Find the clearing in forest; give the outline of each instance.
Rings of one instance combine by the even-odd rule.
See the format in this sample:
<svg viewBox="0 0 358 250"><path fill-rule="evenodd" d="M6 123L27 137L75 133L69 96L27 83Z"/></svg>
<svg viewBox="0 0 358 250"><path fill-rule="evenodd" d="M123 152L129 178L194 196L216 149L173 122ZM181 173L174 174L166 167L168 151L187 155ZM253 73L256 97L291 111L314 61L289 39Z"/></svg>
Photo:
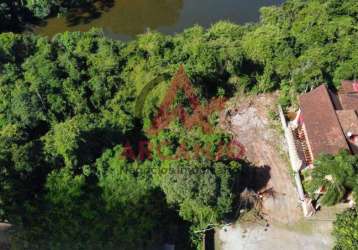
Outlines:
<svg viewBox="0 0 358 250"><path fill-rule="evenodd" d="M234 136L246 148L246 159L255 166L256 174L253 180L257 186L257 193L272 188L274 196L264 196L262 203L262 213L265 220L250 222L239 222L235 225L228 226L216 232L217 245L222 250L249 250L258 249L263 250L294 249L332 249L332 240L330 234L332 224L337 208L331 210L327 209L326 214L320 214L308 219L303 218L297 193L290 172L290 167L287 155L287 149L279 123L270 118L269 112L276 112L278 93L236 98L230 101L228 107L222 114L222 126Z"/></svg>

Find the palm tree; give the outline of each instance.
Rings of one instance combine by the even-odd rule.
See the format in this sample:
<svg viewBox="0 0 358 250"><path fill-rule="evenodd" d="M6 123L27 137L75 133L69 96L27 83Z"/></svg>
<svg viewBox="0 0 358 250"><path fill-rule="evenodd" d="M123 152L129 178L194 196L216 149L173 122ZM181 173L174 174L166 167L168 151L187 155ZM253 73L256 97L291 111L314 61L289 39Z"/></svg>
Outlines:
<svg viewBox="0 0 358 250"><path fill-rule="evenodd" d="M314 162L315 168L310 171L310 176L305 187L312 198L316 195L318 190L324 194L319 199L319 203L323 205L330 206L336 204L341 201L348 190L358 190L358 184L357 180L358 176L358 157L351 155L345 149L335 156L329 155L322 155Z"/></svg>

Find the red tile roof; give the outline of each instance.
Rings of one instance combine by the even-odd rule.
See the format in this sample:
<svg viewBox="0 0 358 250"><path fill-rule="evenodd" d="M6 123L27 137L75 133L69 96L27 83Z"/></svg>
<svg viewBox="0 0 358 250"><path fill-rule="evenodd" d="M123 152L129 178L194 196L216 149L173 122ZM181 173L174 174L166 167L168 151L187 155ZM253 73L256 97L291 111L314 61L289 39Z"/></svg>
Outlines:
<svg viewBox="0 0 358 250"><path fill-rule="evenodd" d="M345 80L343 81L342 82L341 87L338 93L339 99L343 110L358 110L358 81L353 81Z"/></svg>
<svg viewBox="0 0 358 250"><path fill-rule="evenodd" d="M345 149L349 150L349 147L336 114L332 101L330 97L329 91L324 84L309 92L304 94L299 97L299 101L307 135L307 139L311 149L313 157L315 158L320 154L324 153L329 154L337 154L341 149Z"/></svg>
<svg viewBox="0 0 358 250"><path fill-rule="evenodd" d="M344 80L341 82L341 86L338 93L343 94L353 93L352 92L358 93L357 87L358 83L358 81Z"/></svg>
<svg viewBox="0 0 358 250"><path fill-rule="evenodd" d="M358 135L358 116L356 111L354 110L338 110L336 112L343 131L347 138L348 131L349 132L350 132L354 135ZM358 154L358 147L353 141L348 138L347 139L348 141L351 149L354 154Z"/></svg>
<svg viewBox="0 0 358 250"><path fill-rule="evenodd" d="M339 94L339 97L341 105L343 110L358 110L358 94Z"/></svg>

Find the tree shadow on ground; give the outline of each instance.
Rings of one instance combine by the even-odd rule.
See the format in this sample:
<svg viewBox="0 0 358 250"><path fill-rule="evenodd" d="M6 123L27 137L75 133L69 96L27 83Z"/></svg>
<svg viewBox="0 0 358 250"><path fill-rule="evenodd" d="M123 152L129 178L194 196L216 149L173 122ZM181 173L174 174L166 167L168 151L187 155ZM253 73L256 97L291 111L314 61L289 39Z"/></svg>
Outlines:
<svg viewBox="0 0 358 250"><path fill-rule="evenodd" d="M271 177L270 170L271 172L271 167L266 165L258 167L256 167L250 171L252 171L251 176L250 175L252 182L247 186L252 189L256 192L262 191L267 185Z"/></svg>
<svg viewBox="0 0 358 250"><path fill-rule="evenodd" d="M250 189L256 192L262 191L267 185L271 177L271 167L266 165L260 166L256 166L250 163L246 162L245 161L244 165L242 175L245 178L241 178L240 189L241 193L245 188Z"/></svg>
<svg viewBox="0 0 358 250"><path fill-rule="evenodd" d="M237 178L233 191L237 195L234 199L232 213L229 214L227 218L227 222L231 222L236 220L239 215L239 211L244 208L252 208L254 204L248 205L247 201L242 200L242 194L249 192L251 196L258 197L258 193L266 188L269 181L271 177L271 167L266 165L262 166L256 166L251 163L247 161L242 161L240 162L242 170L240 174ZM247 205L243 205L244 202Z"/></svg>

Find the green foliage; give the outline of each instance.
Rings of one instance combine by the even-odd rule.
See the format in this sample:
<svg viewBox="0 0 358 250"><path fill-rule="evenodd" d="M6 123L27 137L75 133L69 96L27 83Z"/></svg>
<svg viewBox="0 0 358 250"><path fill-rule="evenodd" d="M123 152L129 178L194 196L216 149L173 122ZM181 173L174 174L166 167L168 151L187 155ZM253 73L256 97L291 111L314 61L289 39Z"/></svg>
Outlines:
<svg viewBox="0 0 358 250"><path fill-rule="evenodd" d="M179 213L184 219L193 223L197 229L205 229L210 225L215 225L224 219L224 216L229 214L232 210L234 195L231 191L239 172L239 165L235 162L231 162L229 166L219 162L215 163L208 161L178 161L172 163L168 170L161 178L160 185L166 195L167 203L179 206Z"/></svg>
<svg viewBox="0 0 358 250"><path fill-rule="evenodd" d="M199 26L192 27L179 34L168 36L155 32L147 33L130 42L114 41L104 37L101 31L78 32L58 34L51 40L32 35L7 33L0 34L0 144L1 216L17 226L17 241L20 249L26 248L21 243L28 242L36 249L142 249L168 236L157 233L159 239L154 237L154 232L166 231L173 224L185 224L168 205L178 210L180 216L191 224L192 228L201 230L212 224L218 224L232 212L235 196L235 185L242 171L227 157L216 157L222 152L220 147L230 142L230 137L217 129L217 114L208 117L208 122L214 129L209 133L194 124L189 130L178 120L173 121L156 135L146 133L167 90L168 80L161 81L144 99L142 120L134 118L135 100L149 82L160 75L172 75L183 64L192 81L201 104L205 104L213 96L231 96L238 92L265 92L279 89L281 93L280 103L287 105L296 100L297 93L307 90L325 81L332 86L338 87L341 80L355 78L358 74L358 6L356 0L311 0L288 0L282 6L262 8L260 23L243 26L220 21L207 30ZM352 190L358 199L357 158L341 153L337 156L323 156L317 162L310 182L305 186L311 194L319 187L324 186L327 191L320 200L321 204L330 205L340 201L347 190ZM40 18L94 1L58 1L50 0L12 1L6 0L0 2L0 29L8 29L11 23L26 22L23 13ZM148 137L151 141L153 158L143 161L129 161L121 156L123 149L119 144ZM177 95L174 101L189 113L193 112L186 97Z"/></svg>
<svg viewBox="0 0 358 250"><path fill-rule="evenodd" d="M107 202L108 207L115 208L122 204L137 203L143 202L148 192L152 187L151 182L151 177L148 166L148 163L139 164L138 162L129 163L124 157L122 148L120 146L110 150L106 151L96 163L99 182L99 186L103 189L103 197Z"/></svg>
<svg viewBox="0 0 358 250"><path fill-rule="evenodd" d="M351 209L337 215L336 221L334 223L334 227L333 234L336 238L334 250L353 250L357 249L358 243L358 211L355 209Z"/></svg>
<svg viewBox="0 0 358 250"><path fill-rule="evenodd" d="M185 42L186 63L190 71L198 80L197 93L202 96L201 91L213 88L202 83L203 79L219 77L224 80L226 72L234 72L241 60L227 42L226 48L217 50L201 44L204 40L215 42L215 46L219 46L223 36L232 37L231 32L241 33L237 26L225 23L215 25L208 36L203 29L195 28L183 37L166 37L156 33L141 37L137 42L127 44L108 40L98 31L59 34L51 41L39 37L7 33L0 35L0 69L1 73L0 82L1 137L0 163L3 168L0 176L3 188L0 192L2 207L1 216L17 226L13 243L21 249L27 241L36 249L92 249L112 249L121 245L126 249L140 249L153 243L154 231L160 234L168 228L159 225L176 223L187 225L168 207L161 184L168 178L155 173L167 170L171 162L163 161L153 153L154 161L131 162L121 157L122 147L113 147L132 137L137 140L143 128L134 121L134 111L136 96L149 80L158 73L165 73L163 65L170 64L167 70L174 72L181 61L180 43ZM218 223L231 209L233 194L230 186L237 173L233 170L226 170L225 165L210 159L206 164L208 179L202 185L201 191L203 198L199 200L173 201L173 206L181 205L181 216L198 228L204 228L211 223ZM178 123L168 130L162 131L161 136L151 138L154 144L171 139L172 143L181 143L192 149L210 145L208 151L215 156L219 144L228 142L228 136L218 131L212 134L205 134L198 126L189 132ZM155 101L148 111L154 115L157 104L166 92L165 82L153 96ZM196 33L203 35L194 47L190 47L190 41ZM222 73L220 66L228 56L232 57ZM175 102L182 105L189 100L179 97ZM210 121L215 128L218 119L211 116ZM211 62L206 60L207 55L211 57ZM173 145L173 153L178 149ZM198 174L194 183L200 179Z"/></svg>
<svg viewBox="0 0 358 250"><path fill-rule="evenodd" d="M49 16L54 15L65 14L74 9L79 8L83 8L90 7L95 8L97 0L0 0L0 31L23 31L29 23L36 23L41 20Z"/></svg>
<svg viewBox="0 0 358 250"><path fill-rule="evenodd" d="M357 180L358 176L358 157L350 155L347 151L343 151L335 156L323 155L315 161L315 167L309 174L308 180L305 184L306 189L313 198L314 196L314 192L322 187L325 191L324 195L318 200L322 205L326 205L328 206L336 204L341 201L345 194L347 190L356 190L358 184Z"/></svg>
<svg viewBox="0 0 358 250"><path fill-rule="evenodd" d="M105 151L95 164L84 166L81 173L66 166L48 173L43 192L44 197L34 206L27 210L26 222L18 222L13 237L13 246L25 250L27 241L33 249L127 249L132 250L143 249L147 247L156 246L157 242L168 228L165 224L179 223L166 206L164 198L160 192L152 185L150 176L145 170L150 167L150 163L146 164L130 163L121 157L122 151L121 146Z"/></svg>
<svg viewBox="0 0 358 250"><path fill-rule="evenodd" d="M211 133L204 133L201 127L196 127L192 129L187 129L177 121L171 123L169 127L160 131L158 135L151 137L151 144L154 158L159 160L164 159L174 160L179 159L209 159L213 160L217 157L225 157L225 154L219 152L230 142L230 137L225 133L218 131L214 131Z"/></svg>
<svg viewBox="0 0 358 250"><path fill-rule="evenodd" d="M266 81L271 81L269 88L265 87L258 89L264 91L280 84L284 91L283 95L287 96L287 89L300 92L304 91L325 81L329 84L337 87L342 79L352 79L357 74L355 64L355 53L347 52L356 50L357 33L355 28L357 20L353 13L357 11L358 7L355 1L341 1L335 0L325 1L317 0L311 1L291 0L278 7L268 7L262 8L261 24L244 35L243 44L250 58L264 64L264 70L258 74L265 76L270 73L272 77L265 77ZM295 94L289 93L289 99L294 100Z"/></svg>
<svg viewBox="0 0 358 250"><path fill-rule="evenodd" d="M54 0L27 0L26 3L26 7L33 12L35 16L40 17L45 17L49 15L51 11L51 8L57 5L58 3L58 1Z"/></svg>
<svg viewBox="0 0 358 250"><path fill-rule="evenodd" d="M85 176L83 175L73 176L69 168L63 168L58 171L54 171L49 174L47 178L46 189L48 190L47 197L54 204L62 204L67 207L71 205L72 201L80 198L83 193L83 188L85 184Z"/></svg>

